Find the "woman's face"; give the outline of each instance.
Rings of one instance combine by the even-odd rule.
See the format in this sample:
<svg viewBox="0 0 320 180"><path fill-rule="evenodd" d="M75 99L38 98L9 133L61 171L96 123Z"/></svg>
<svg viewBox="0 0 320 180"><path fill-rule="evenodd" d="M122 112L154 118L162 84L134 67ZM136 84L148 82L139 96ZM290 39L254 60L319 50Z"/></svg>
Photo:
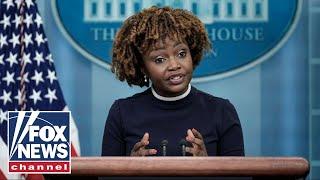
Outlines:
<svg viewBox="0 0 320 180"><path fill-rule="evenodd" d="M156 43L156 47L146 53L143 57L145 68L145 72L152 82L154 88L157 93L162 96L168 97L177 96L183 94L187 89L192 77L193 69L193 64L192 59L188 45L182 42L175 41L168 38L166 38L165 41L160 41Z"/></svg>

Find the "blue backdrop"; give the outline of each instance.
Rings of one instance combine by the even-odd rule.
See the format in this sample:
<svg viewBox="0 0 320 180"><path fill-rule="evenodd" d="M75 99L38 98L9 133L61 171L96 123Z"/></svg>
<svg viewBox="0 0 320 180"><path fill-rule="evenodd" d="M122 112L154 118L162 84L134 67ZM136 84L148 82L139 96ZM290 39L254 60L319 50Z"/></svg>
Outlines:
<svg viewBox="0 0 320 180"><path fill-rule="evenodd" d="M198 88L213 95L228 98L236 107L243 127L246 155L251 156L301 156L310 160L313 170L313 179L320 178L320 130L320 87L319 83L320 71L320 21L315 19L320 19L320 0L305 0L303 3L302 14L295 30L283 47L268 60L242 73L224 79L192 84ZM131 88L115 79L113 74L107 70L87 60L72 47L58 28L52 14L50 1L38 1L39 10L44 20L45 30L56 67L58 76L66 101L69 106L78 127L81 146L81 155L86 156L100 156L103 130L108 111L115 99L128 96L144 90L138 87Z"/></svg>

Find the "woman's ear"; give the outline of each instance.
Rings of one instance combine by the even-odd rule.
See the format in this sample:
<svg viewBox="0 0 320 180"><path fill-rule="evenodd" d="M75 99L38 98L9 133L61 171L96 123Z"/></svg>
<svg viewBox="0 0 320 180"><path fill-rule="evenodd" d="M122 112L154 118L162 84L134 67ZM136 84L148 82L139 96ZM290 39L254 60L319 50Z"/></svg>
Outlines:
<svg viewBox="0 0 320 180"><path fill-rule="evenodd" d="M144 67L141 67L141 71L145 76L146 74L146 72Z"/></svg>
<svg viewBox="0 0 320 180"><path fill-rule="evenodd" d="M145 67L144 68L144 64L141 68L141 72L148 77L149 77L149 75Z"/></svg>
<svg viewBox="0 0 320 180"><path fill-rule="evenodd" d="M144 82L146 86L149 86L149 75L144 67L141 68L142 75L143 73Z"/></svg>

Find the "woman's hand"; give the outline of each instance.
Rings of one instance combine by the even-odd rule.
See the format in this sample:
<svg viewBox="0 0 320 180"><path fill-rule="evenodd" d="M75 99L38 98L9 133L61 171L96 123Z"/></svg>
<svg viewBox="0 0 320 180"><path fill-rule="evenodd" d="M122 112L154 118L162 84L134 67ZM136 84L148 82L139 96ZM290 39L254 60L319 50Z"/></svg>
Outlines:
<svg viewBox="0 0 320 180"><path fill-rule="evenodd" d="M192 130L188 129L187 134L186 140L191 143L193 147L186 147L186 151L194 155L192 156L208 156L207 152L202 135L195 129L193 128Z"/></svg>
<svg viewBox="0 0 320 180"><path fill-rule="evenodd" d="M143 137L140 141L136 143L131 151L130 157L131 156L144 156L153 155L157 153L157 150L155 149L145 149L145 148L149 143L149 134L147 133L145 133Z"/></svg>

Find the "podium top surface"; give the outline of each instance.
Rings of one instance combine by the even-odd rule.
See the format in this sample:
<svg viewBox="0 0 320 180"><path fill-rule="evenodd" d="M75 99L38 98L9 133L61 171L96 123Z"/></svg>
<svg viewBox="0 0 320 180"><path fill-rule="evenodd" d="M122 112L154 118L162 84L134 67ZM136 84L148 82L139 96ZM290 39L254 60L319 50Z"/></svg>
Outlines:
<svg viewBox="0 0 320 180"><path fill-rule="evenodd" d="M72 174L75 175L110 176L283 176L306 177L309 171L309 162L303 158L297 157L72 157Z"/></svg>

